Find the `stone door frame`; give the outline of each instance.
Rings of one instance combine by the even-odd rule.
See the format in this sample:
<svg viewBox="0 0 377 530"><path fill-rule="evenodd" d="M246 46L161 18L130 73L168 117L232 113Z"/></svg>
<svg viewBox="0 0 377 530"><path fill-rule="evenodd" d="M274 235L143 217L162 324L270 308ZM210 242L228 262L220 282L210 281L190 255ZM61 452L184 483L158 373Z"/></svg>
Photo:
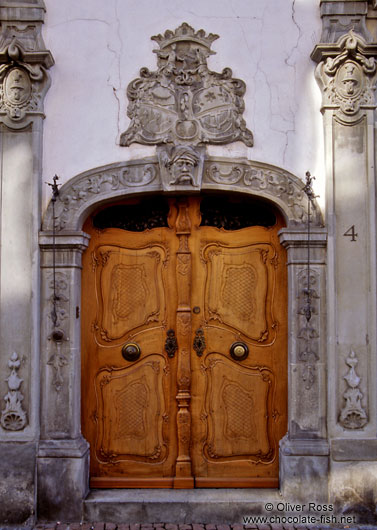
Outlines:
<svg viewBox="0 0 377 530"><path fill-rule="evenodd" d="M61 188L55 206L55 220L51 201L47 209L39 239L41 252L41 426L38 459L38 518L81 517L82 503L89 489L88 445L81 434L80 402L81 398L81 345L80 322L81 296L81 257L88 244L89 236L82 231L84 220L100 206L121 199L144 194L179 193L196 193L200 190L239 193L270 201L282 212L287 226L280 231L280 242L287 250L288 284L288 432L280 445L280 488L283 496L301 498L308 487L318 501L327 501L328 450L326 410L326 314L325 265L327 236L318 206L314 208L311 225L309 286L312 297L313 313L308 323L303 312L306 299L308 274L307 267L307 200L301 180L284 170L268 164L244 159L211 157L206 156L194 191L190 183L175 190L167 185L157 157L152 157L107 165L84 172L65 183ZM55 245L55 296L56 321L52 318L53 302L53 251Z"/></svg>

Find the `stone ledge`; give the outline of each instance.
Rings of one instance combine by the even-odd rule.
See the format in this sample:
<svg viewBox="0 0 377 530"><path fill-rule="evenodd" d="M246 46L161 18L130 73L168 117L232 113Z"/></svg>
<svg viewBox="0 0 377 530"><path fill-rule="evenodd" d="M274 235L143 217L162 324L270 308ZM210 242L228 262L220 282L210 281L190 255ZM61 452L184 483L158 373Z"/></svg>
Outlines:
<svg viewBox="0 0 377 530"><path fill-rule="evenodd" d="M276 503L282 500L278 490L260 489L213 489L181 490L167 489L163 490L143 489L135 489L133 490L92 490L84 502L83 520L87 522L105 520L115 523L147 523L151 521L164 521L177 524L208 521L212 521L214 525L241 522L243 516L263 513L265 501Z"/></svg>
<svg viewBox="0 0 377 530"><path fill-rule="evenodd" d="M82 458L89 450L89 444L83 437L75 439L47 440L41 440L39 444L38 455L39 458Z"/></svg>
<svg viewBox="0 0 377 530"><path fill-rule="evenodd" d="M337 439L331 441L331 456L333 460L338 461L377 461L377 439L355 439L357 438L351 440Z"/></svg>
<svg viewBox="0 0 377 530"><path fill-rule="evenodd" d="M283 438L280 443L280 447L282 455L291 456L329 456L329 446L327 441L322 439L312 439L288 440L287 438Z"/></svg>

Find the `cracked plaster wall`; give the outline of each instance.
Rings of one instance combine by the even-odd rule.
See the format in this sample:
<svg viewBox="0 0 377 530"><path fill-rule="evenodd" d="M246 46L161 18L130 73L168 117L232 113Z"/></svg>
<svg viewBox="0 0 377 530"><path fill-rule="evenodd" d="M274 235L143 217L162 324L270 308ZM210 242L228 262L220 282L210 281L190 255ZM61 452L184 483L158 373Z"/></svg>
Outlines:
<svg viewBox="0 0 377 530"><path fill-rule="evenodd" d="M321 22L317 3L304 0L255 0L248 2L241 0L160 0L108 0L105 4L102 0L64 1L46 0L44 39L57 62L51 71L52 85L45 100L44 181L50 180L56 172L64 182L82 171L108 163L152 155L156 148L134 144L127 148L119 147L119 135L128 128L126 89L129 82L138 76L141 66L156 70L155 44L150 40L150 36L178 27L184 20L195 28L221 35L212 47L216 54L209 59L209 67L216 72L231 66L234 76L244 80L247 84L245 119L254 136L255 146L249 149L239 142L226 146L212 146L209 153L224 156L242 156L280 166L303 178L308 169L317 176L316 191L324 201L324 178L322 132L322 118L320 114L320 92L314 79L314 65L309 55L320 36ZM49 199L51 193L44 184L43 208Z"/></svg>

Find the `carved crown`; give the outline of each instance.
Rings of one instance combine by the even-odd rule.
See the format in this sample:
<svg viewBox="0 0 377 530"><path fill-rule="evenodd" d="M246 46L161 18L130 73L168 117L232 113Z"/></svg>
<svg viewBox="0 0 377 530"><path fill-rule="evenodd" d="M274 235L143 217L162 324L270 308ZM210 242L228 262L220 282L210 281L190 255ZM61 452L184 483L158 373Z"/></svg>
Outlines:
<svg viewBox="0 0 377 530"><path fill-rule="evenodd" d="M196 31L188 24L184 22L176 29L174 31L170 30L165 31L164 35L159 34L150 38L160 45L160 49L164 49L170 45L180 41L189 41L197 43L205 47L209 50L213 42L220 37L218 35L210 33L207 35L203 29ZM216 52L211 51L211 55Z"/></svg>

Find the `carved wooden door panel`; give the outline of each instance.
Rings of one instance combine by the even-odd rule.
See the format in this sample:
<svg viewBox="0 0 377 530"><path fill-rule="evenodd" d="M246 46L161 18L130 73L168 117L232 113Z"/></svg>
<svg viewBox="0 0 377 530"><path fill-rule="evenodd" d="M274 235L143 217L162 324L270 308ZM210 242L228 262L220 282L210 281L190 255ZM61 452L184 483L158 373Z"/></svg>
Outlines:
<svg viewBox="0 0 377 530"><path fill-rule="evenodd" d="M198 226L191 246L196 257L193 263L192 305L195 309L192 320L193 340L191 404L192 416L192 451L193 471L196 487L278 487L278 442L286 432L287 398L287 364L286 263L284 250L280 246L277 234L282 222L278 220L272 227L252 226L230 231L210 226Z"/></svg>
<svg viewBox="0 0 377 530"><path fill-rule="evenodd" d="M165 226L135 232L113 228L96 230L88 220L84 229L91 234L90 246L84 255L82 327L83 333L83 431L91 446L91 486L96 487L226 487L278 486L278 441L286 432L287 355L285 255L278 242L279 219L266 222L267 227L246 225L218 220L218 216L200 210L201 197L185 199L169 199L170 209Z"/></svg>
<svg viewBox="0 0 377 530"><path fill-rule="evenodd" d="M84 228L91 236L90 245L83 258L82 311L82 383L83 389L82 420L83 432L91 446L91 487L172 487L175 466L177 441L175 422L176 416L175 383L176 358L170 358L165 350L168 329L175 329L174 310L176 297L175 266L176 240L175 231L167 226L143 231L133 231L116 228L96 230L89 221Z"/></svg>

